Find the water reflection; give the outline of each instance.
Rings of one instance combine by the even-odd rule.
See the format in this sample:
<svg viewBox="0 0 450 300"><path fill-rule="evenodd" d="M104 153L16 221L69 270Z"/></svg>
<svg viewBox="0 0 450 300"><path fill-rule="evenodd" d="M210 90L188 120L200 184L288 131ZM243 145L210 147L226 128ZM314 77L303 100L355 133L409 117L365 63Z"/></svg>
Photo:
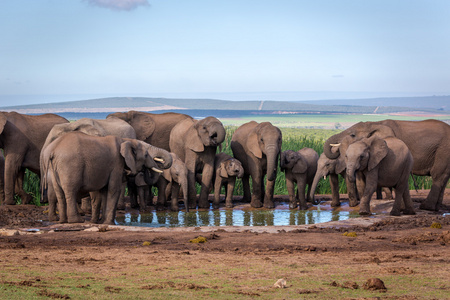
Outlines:
<svg viewBox="0 0 450 300"><path fill-rule="evenodd" d="M127 212L124 216L118 216L116 219L116 224L121 225L151 227L187 227L210 226L274 226L293 225L314 224L333 221L345 220L349 218L359 217L358 212L354 211L328 210L310 210L306 211L298 210L290 210L286 206L282 205L275 209L241 209L237 208L233 209L228 209L224 208L217 210L193 210L187 213L183 211L176 212L166 211L155 211L143 214L134 215Z"/></svg>

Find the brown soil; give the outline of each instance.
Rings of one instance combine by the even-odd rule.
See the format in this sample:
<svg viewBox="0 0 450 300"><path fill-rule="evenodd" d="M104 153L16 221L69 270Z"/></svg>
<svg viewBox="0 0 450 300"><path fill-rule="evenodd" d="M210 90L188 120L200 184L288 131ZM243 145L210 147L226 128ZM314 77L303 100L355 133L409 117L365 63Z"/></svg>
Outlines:
<svg viewBox="0 0 450 300"><path fill-rule="evenodd" d="M189 261L201 263L208 261L212 264L217 257L222 261L239 262L255 255L260 255L285 262L306 261L310 264L333 263L333 269L345 268L349 264L357 264L362 266L383 264L382 269L378 268L379 274L411 274L424 269L436 268L440 270L440 275L450 279L449 257L450 233L450 190L446 190L443 208L439 213L417 210L417 214L413 216L392 217L387 214L368 218L359 218L346 222L335 222L314 225L252 228L224 227L209 227L182 229L125 228L121 226L108 226L84 224L46 224L45 207L37 207L32 205L0 206L0 267L7 261L22 266L39 266L43 268L54 268L60 271L76 269L90 271L93 265L98 272L115 268L124 261L129 265L137 266L148 265L149 261L164 268L169 268L172 264L179 266L179 255L190 255ZM429 191L412 191L412 197L417 208ZM206 237L207 243L192 243L188 241L199 236ZM43 264L40 257L51 259L51 263ZM353 282L340 282L339 285L355 286ZM357 237L343 236L344 232L355 233ZM142 246L147 241L152 245L144 251ZM442 228L432 228L432 223L439 223ZM329 196L323 195L323 200L329 200ZM373 200L375 211L377 201ZM444 289L450 289L448 284Z"/></svg>

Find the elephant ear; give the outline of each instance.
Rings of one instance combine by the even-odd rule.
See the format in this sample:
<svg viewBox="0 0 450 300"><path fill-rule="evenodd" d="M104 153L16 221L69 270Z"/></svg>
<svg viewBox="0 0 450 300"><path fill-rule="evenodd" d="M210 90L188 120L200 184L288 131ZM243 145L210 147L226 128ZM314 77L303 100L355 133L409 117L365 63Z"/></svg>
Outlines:
<svg viewBox="0 0 450 300"><path fill-rule="evenodd" d="M154 133L156 125L152 117L151 116L144 113L136 112L130 112L130 125L135 129L136 133L136 138L139 140L144 141L148 139Z"/></svg>
<svg viewBox="0 0 450 300"><path fill-rule="evenodd" d="M204 145L200 137L198 132L199 128L199 123L200 122L196 121L195 122L188 130L185 137L187 146L190 149L195 152L203 152L204 150Z"/></svg>
<svg viewBox="0 0 450 300"><path fill-rule="evenodd" d="M370 155L368 165L368 171L370 171L376 167L386 156L388 153L388 148L386 143L384 139L374 139L371 144L370 147Z"/></svg>
<svg viewBox="0 0 450 300"><path fill-rule="evenodd" d="M222 162L220 165L219 169L219 173L220 177L224 178L228 178L228 173L226 169L226 162Z"/></svg>
<svg viewBox="0 0 450 300"><path fill-rule="evenodd" d="M284 171L285 167L285 161L286 151L282 151L280 154L280 167L281 171Z"/></svg>
<svg viewBox="0 0 450 300"><path fill-rule="evenodd" d="M336 159L335 173L338 174L342 173L346 168L346 163L344 158L341 157Z"/></svg>
<svg viewBox="0 0 450 300"><path fill-rule="evenodd" d="M262 152L259 145L258 138L258 134L256 130L253 130L248 136L247 142L247 147L251 153L257 157L258 159L262 158Z"/></svg>
<svg viewBox="0 0 450 300"><path fill-rule="evenodd" d="M172 181L172 177L171 172L172 172L171 168L167 169L164 169L162 174L161 174L165 180L168 180L166 181L170 182Z"/></svg>
<svg viewBox="0 0 450 300"><path fill-rule="evenodd" d="M123 158L124 156L126 166L132 171L129 175L134 175L137 173L136 166L136 162L135 155L133 152L133 146L131 142L130 141L126 141L120 144L120 152L122 156Z"/></svg>
<svg viewBox="0 0 450 300"><path fill-rule="evenodd" d="M291 172L299 174L300 173L305 173L307 170L308 165L307 164L306 160L304 158L300 157L294 165Z"/></svg>
<svg viewBox="0 0 450 300"><path fill-rule="evenodd" d="M143 172L139 172L135 177L135 184L140 187L146 186L147 185L144 179L144 175Z"/></svg>
<svg viewBox="0 0 450 300"><path fill-rule="evenodd" d="M2 113L0 113L0 135L3 132L5 125L7 121L7 120L6 116Z"/></svg>

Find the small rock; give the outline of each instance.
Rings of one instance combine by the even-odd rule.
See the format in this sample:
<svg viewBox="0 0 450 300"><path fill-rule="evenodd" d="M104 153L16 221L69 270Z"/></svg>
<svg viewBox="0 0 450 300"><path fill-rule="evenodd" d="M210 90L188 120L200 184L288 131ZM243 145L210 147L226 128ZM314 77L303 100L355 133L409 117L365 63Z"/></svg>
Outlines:
<svg viewBox="0 0 450 300"><path fill-rule="evenodd" d="M98 232L99 230L99 228L97 227L91 227L84 230L85 231L94 232Z"/></svg>
<svg viewBox="0 0 450 300"><path fill-rule="evenodd" d="M279 281L278 279L274 285L275 288L286 288L286 280L284 279L279 279Z"/></svg>
<svg viewBox="0 0 450 300"><path fill-rule="evenodd" d="M369 278L363 285L363 289L368 290L375 290L386 291L387 289L384 284L384 283L381 279L377 278Z"/></svg>

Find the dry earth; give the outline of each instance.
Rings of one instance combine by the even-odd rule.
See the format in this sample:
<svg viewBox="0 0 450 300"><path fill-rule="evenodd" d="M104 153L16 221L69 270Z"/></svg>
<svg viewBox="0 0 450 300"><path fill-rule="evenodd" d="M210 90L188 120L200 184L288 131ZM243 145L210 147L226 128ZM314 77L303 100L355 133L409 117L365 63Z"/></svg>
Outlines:
<svg viewBox="0 0 450 300"><path fill-rule="evenodd" d="M313 225L273 227L232 227L170 228L158 229L80 224L47 224L44 208L28 205L0 206L0 265L2 269L39 269L45 274L54 270L60 272L93 272L110 276L119 274L131 280L140 280L133 276L133 270L146 267L158 280L139 283L142 289L171 289L202 293L201 278L212 276L221 279L221 269L242 266L233 278L223 278L223 282L234 285L236 296L248 297L277 298L272 293L273 288L262 284L259 280L269 280L286 279L288 289L295 290L299 297L319 298L329 289L361 289L365 280L374 277L384 280L387 288L384 293L377 292L374 299L413 299L450 297L450 250L450 189L445 192L444 208L438 213L417 210L417 215L394 217L384 214L371 217ZM7 281L3 271L0 278L0 285L29 285L33 287L43 286L46 294L44 279L32 275L26 276L15 282ZM429 191L413 192L412 197L417 208ZM256 265L267 269L262 278L253 278L253 273L262 274L255 269ZM322 280L323 287L318 288L308 283L307 279ZM188 241L199 236L207 237L206 243L192 243ZM106 292L119 294L124 287L115 286ZM383 201L380 209L374 199L374 209L385 210L387 201ZM399 291L398 282L404 282L405 291ZM431 228L433 223L440 224L442 228ZM354 233L356 237L342 235L346 232ZM53 295L49 293L48 297L57 298L64 295ZM216 289L224 288L218 280ZM180 286L179 280L190 283ZM255 285L249 285L247 280L252 280ZM325 194L322 200L330 200Z"/></svg>

